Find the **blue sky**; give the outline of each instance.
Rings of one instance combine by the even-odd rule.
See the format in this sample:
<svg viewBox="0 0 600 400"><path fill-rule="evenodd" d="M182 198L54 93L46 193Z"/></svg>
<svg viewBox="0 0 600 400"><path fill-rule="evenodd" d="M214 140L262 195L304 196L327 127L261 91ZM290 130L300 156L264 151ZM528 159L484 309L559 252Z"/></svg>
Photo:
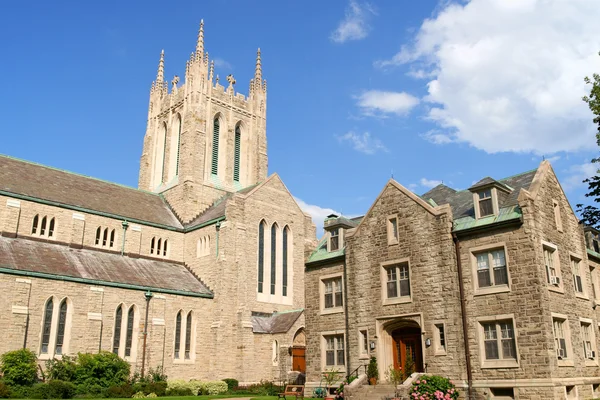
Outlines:
<svg viewBox="0 0 600 400"><path fill-rule="evenodd" d="M584 200L581 180L596 170L588 161L597 154L592 117L580 97L587 92L582 77L600 71L600 13L593 1L525 0L417 1L253 1L183 1L172 4L155 1L52 2L40 1L5 2L1 5L3 54L0 64L4 95L0 97L3 125L0 153L136 187L151 82L155 77L160 50L165 49L165 77L184 76L186 60L194 49L200 18L205 20L205 44L221 78L235 73L238 91L246 94L258 46L262 51L263 76L268 80L267 126L270 173L278 172L292 193L319 222L331 209L351 216L365 213L390 176L420 195L439 182L462 190L486 175L501 178L535 168L544 157L550 159L573 205Z"/></svg>

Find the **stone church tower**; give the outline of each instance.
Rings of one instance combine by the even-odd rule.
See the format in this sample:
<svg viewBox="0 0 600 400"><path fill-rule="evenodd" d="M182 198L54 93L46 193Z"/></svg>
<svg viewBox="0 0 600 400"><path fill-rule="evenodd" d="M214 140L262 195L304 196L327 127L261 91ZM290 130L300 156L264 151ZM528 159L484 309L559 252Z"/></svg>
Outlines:
<svg viewBox="0 0 600 400"><path fill-rule="evenodd" d="M262 79L261 55L258 49L254 77L250 82L248 97L235 91L235 79L231 74L227 78L227 89L219 83L219 76L214 73L214 61L209 61L209 53L204 51L204 30L201 22L195 51L187 62L183 84L179 85L179 76L175 76L171 82L171 89L164 77L164 52L161 53L156 81L151 86L147 125L140 165L139 188L156 193L162 193L182 222L186 223L208 208L216 200L228 192L234 192L266 179L268 168L266 134L266 80Z"/></svg>

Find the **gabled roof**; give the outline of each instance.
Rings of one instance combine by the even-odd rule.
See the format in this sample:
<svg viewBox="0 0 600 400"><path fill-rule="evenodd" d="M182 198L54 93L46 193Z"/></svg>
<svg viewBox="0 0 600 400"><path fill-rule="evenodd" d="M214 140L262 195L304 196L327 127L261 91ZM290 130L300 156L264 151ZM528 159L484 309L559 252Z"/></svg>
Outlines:
<svg viewBox="0 0 600 400"><path fill-rule="evenodd" d="M182 228L181 224L160 195L120 185L57 169L0 155L0 193L11 197L40 202L86 212L100 214L115 218L125 219L153 224L168 228Z"/></svg>
<svg viewBox="0 0 600 400"><path fill-rule="evenodd" d="M316 248L307 259L306 264L310 264L315 263L322 262L342 256L344 256L345 252L345 246L335 251L328 251L327 246L328 239L325 237L319 241Z"/></svg>
<svg viewBox="0 0 600 400"><path fill-rule="evenodd" d="M506 191L510 192L511 188L504 184L488 176L484 178L477 182L468 189L472 192L475 191L480 188L482 188L488 186L496 186Z"/></svg>
<svg viewBox="0 0 600 400"><path fill-rule="evenodd" d="M285 312L275 313L269 316L261 315L255 315L251 316L251 320L253 328L253 333L266 333L270 334L281 333L287 333L303 312L303 310L294 310Z"/></svg>
<svg viewBox="0 0 600 400"><path fill-rule="evenodd" d="M213 298L213 293L183 265L166 261L153 260L123 256L118 254L84 249L75 249L59 244L42 242L23 238L11 239L0 236L0 272L12 274L59 280L124 288L176 294L187 296Z"/></svg>

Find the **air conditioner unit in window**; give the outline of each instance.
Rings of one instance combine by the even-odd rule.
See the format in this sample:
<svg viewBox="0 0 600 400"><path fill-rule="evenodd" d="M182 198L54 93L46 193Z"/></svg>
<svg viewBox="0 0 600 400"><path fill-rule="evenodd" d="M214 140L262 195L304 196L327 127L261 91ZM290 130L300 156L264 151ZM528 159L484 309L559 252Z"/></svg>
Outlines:
<svg viewBox="0 0 600 400"><path fill-rule="evenodd" d="M560 283L560 278L556 276L551 276L550 279L550 284L558 286Z"/></svg>
<svg viewBox="0 0 600 400"><path fill-rule="evenodd" d="M565 349L561 348L558 348L557 351L557 355L558 359L562 359L565 358Z"/></svg>
<svg viewBox="0 0 600 400"><path fill-rule="evenodd" d="M587 353L586 357L589 359L595 359L595 351L587 351Z"/></svg>

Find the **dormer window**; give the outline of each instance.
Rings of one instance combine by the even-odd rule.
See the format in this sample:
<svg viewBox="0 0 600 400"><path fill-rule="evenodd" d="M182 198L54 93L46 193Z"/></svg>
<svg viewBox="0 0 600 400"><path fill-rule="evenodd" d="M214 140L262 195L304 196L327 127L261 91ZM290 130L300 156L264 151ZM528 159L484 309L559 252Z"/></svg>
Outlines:
<svg viewBox="0 0 600 400"><path fill-rule="evenodd" d="M492 189L491 188L482 191L478 193L478 197L479 217L482 218L494 214L492 196Z"/></svg>
<svg viewBox="0 0 600 400"><path fill-rule="evenodd" d="M340 229L336 228L330 231L330 251L337 251L339 248L339 230Z"/></svg>

